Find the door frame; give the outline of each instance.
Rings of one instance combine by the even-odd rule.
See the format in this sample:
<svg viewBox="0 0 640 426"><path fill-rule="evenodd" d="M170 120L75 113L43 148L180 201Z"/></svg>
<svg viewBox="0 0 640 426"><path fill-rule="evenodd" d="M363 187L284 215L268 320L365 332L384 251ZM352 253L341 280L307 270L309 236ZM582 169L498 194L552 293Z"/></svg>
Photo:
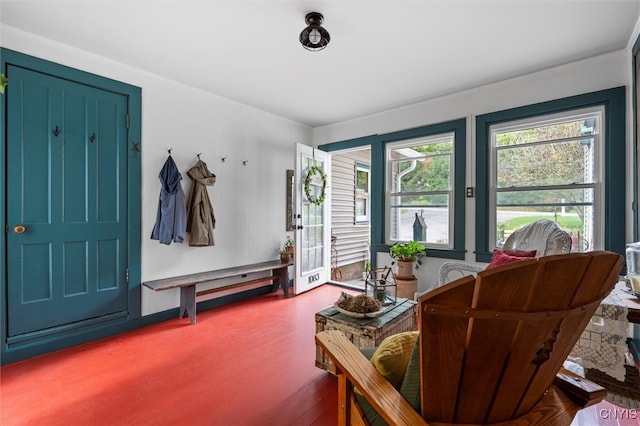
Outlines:
<svg viewBox="0 0 640 426"><path fill-rule="evenodd" d="M0 69L9 79L4 95L0 95L0 140L2 148L0 152L0 222L4 230L0 239L0 281L0 365L92 340L119 332L127 328L124 324L141 317L141 125L141 88L111 79L0 47ZM128 253L128 315L111 320L94 321L82 327L68 327L62 326L54 333L36 333L20 342L12 345L7 344L7 295L6 234L8 227L6 212L6 149L7 145L6 98L11 93L11 77L7 72L7 64L13 65L127 96L129 123L127 139L128 149L127 161L128 235L127 239Z"/></svg>
<svg viewBox="0 0 640 426"><path fill-rule="evenodd" d="M366 240L361 237L355 238L351 236L346 237L347 245L351 244L355 242L368 245L365 256L362 260L362 271L364 274L368 261L372 267L375 263L372 257L371 231L372 233L371 220L372 216L371 211L372 207L371 200L372 193L371 188L371 144L364 144L359 146L336 150L328 151L330 159L332 171L337 170L339 166L340 161L336 161L336 157L339 158L347 157L349 162L353 160L353 171L354 175L353 186L349 191L353 190L355 199L355 174L357 168L363 168L367 170L369 174L369 186L368 217L366 221L358 221L355 212L355 200L353 205L354 209L353 220L349 226L345 225L346 221L336 227L333 221L333 214L337 207L333 200L337 195L335 190L332 190L331 210L330 212L332 223L331 235L337 237L336 244L336 252L331 252L340 255L340 240L345 236L340 233L347 233L356 232L363 227L367 227L366 236ZM346 278L344 273L338 262L334 260L332 255L331 264L331 272L330 283L347 287L353 287L350 283L354 278ZM367 150L369 151L369 155L368 162L363 163L348 156L351 154ZM336 180L335 175L331 175L331 187L336 189ZM334 265L338 271L337 276L334 280ZM357 263L353 257L352 263L343 266L348 266ZM355 279L361 279L362 275L358 273L358 278ZM364 288L364 279L362 283L362 288ZM354 288L361 288L358 284ZM353 273L352 270L346 273ZM343 181L340 185L344 185Z"/></svg>
<svg viewBox="0 0 640 426"><path fill-rule="evenodd" d="M296 187L295 196L296 214L298 223L295 232L294 289L294 294L299 294L329 282L331 274L331 251L330 247L331 223L331 189L330 185L331 177L331 170L330 155L326 152L304 144L296 143L295 156L295 173ZM322 247L323 245L322 268L318 268L314 274L303 270L303 259L302 252L304 248L302 234L305 230L305 219L303 198L305 197L305 181L302 177L304 172L303 167L302 157L306 156L315 161L316 152L323 163L323 171L325 175L325 201L319 206L323 212ZM307 283L302 285L303 279L307 279Z"/></svg>

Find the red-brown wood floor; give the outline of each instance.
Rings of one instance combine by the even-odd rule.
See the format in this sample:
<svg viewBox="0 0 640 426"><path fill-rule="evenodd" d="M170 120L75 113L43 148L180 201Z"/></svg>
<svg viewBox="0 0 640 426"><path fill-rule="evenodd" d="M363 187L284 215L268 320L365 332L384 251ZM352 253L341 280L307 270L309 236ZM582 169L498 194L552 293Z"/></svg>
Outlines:
<svg viewBox="0 0 640 426"><path fill-rule="evenodd" d="M336 378L315 367L314 313L332 304L343 290L337 287L326 285L295 297L284 297L281 291L198 313L196 325L190 325L187 319L174 319L137 330L2 367L0 371L0 424L6 426L21 425L195 425L335 425L337 417ZM629 420L630 413L605 402L582 411L572 425L640 425L638 420Z"/></svg>

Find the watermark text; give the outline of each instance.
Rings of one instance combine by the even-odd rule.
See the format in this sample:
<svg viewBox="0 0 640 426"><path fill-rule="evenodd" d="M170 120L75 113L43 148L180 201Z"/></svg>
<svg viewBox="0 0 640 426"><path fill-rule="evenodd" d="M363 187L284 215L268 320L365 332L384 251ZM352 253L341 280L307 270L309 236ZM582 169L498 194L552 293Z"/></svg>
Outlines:
<svg viewBox="0 0 640 426"><path fill-rule="evenodd" d="M599 409L598 412L598 416L602 419L613 419L617 420L626 419L640 419L640 411L637 409L633 409L618 407L613 408Z"/></svg>

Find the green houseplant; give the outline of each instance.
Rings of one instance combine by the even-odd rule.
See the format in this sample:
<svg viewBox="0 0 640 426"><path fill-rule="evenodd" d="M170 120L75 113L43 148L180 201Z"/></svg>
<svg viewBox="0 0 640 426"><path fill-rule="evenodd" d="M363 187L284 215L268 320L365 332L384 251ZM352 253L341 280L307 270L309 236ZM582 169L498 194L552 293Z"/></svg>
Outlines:
<svg viewBox="0 0 640 426"><path fill-rule="evenodd" d="M404 278L414 279L413 270L414 263L417 269L421 264L421 259L426 253L425 247L416 241L413 240L405 243L396 243L390 247L389 252L390 256L395 259L391 264L397 264L397 277Z"/></svg>
<svg viewBox="0 0 640 426"><path fill-rule="evenodd" d="M417 267L421 264L421 258L426 255L426 251L425 247L416 241L413 240L406 243L396 243L390 247L389 252L390 256L394 259L400 261L411 262L415 262Z"/></svg>
<svg viewBox="0 0 640 426"><path fill-rule="evenodd" d="M283 263L288 263L293 259L294 253L294 245L295 245L294 241L291 237L287 236L283 245L281 249L279 249L280 258Z"/></svg>
<svg viewBox="0 0 640 426"><path fill-rule="evenodd" d="M294 251L294 247L295 245L294 241L291 237L287 237L283 246L283 250L291 255L293 255Z"/></svg>

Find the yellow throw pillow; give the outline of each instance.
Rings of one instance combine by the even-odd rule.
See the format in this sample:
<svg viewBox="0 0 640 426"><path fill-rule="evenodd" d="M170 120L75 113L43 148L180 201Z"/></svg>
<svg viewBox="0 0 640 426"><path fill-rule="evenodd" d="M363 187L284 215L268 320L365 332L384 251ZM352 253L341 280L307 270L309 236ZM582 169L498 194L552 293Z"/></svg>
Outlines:
<svg viewBox="0 0 640 426"><path fill-rule="evenodd" d="M371 362L376 368L395 388L399 389L403 382L406 369L419 334L419 331L410 331L396 334L388 337L383 340L371 358Z"/></svg>

